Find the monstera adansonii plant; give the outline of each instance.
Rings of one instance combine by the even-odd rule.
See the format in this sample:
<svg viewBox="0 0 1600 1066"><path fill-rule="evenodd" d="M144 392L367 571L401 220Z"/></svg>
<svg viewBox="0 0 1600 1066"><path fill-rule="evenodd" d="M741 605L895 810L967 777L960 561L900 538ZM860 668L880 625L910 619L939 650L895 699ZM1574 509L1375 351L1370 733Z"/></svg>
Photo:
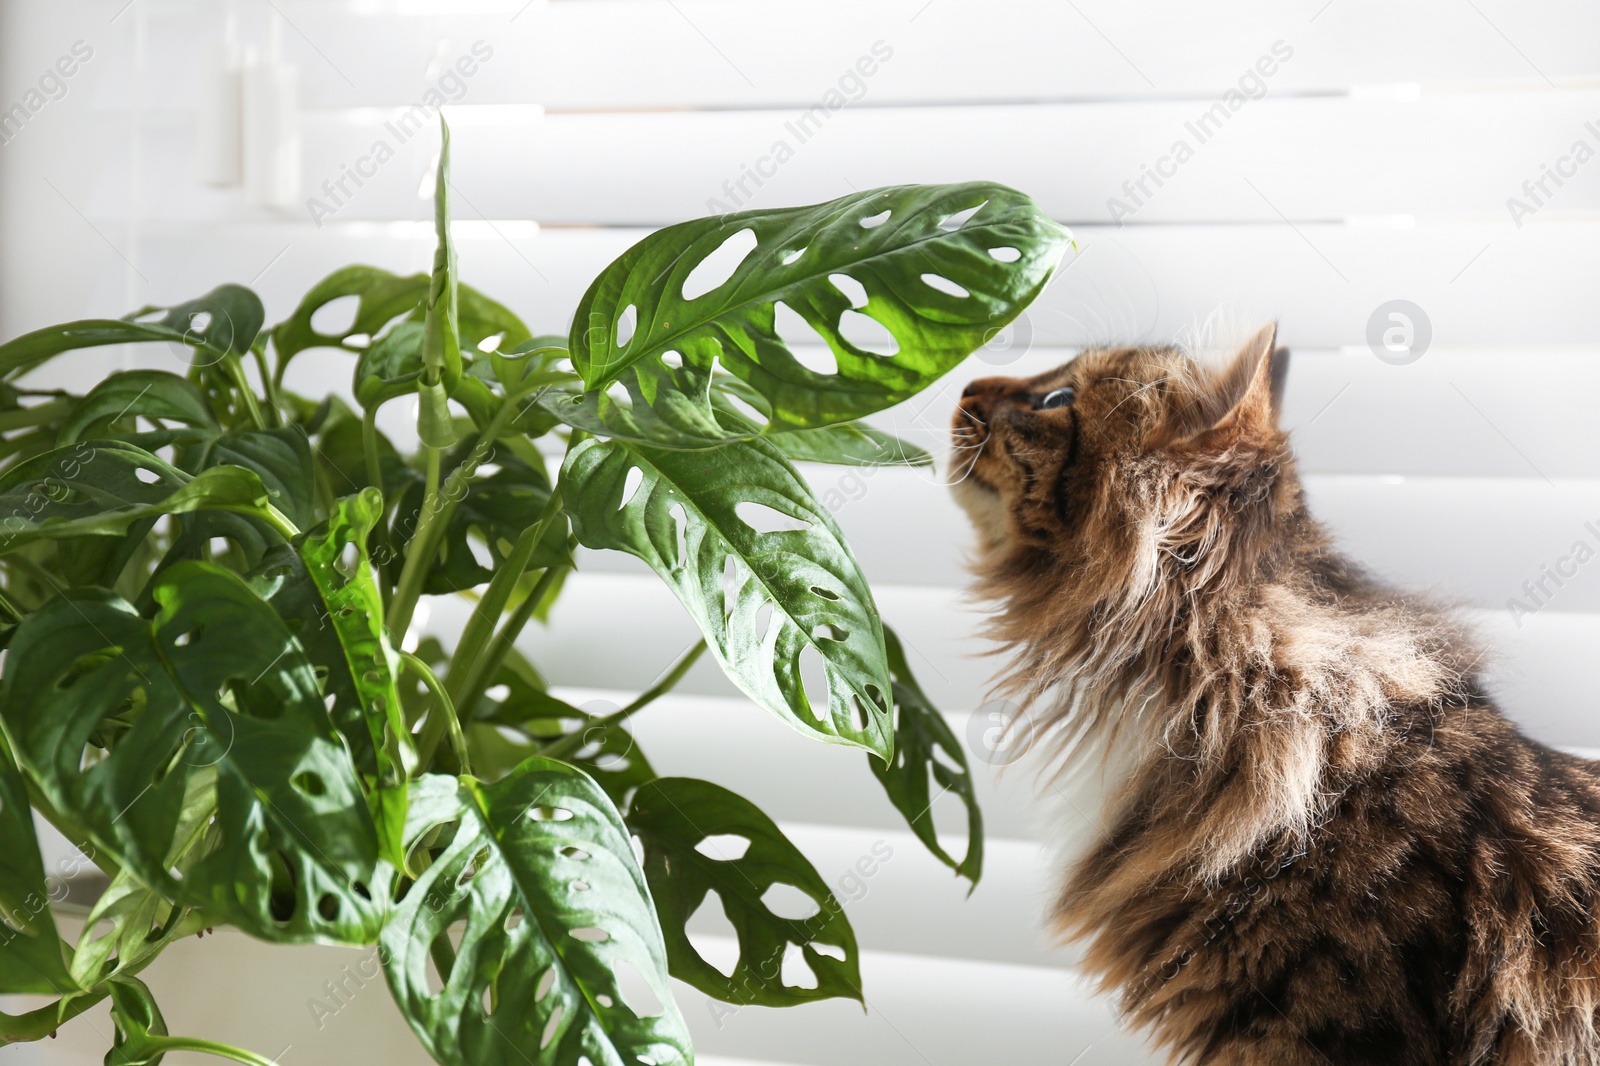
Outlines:
<svg viewBox="0 0 1600 1066"><path fill-rule="evenodd" d="M0 993L48 994L48 1005L0 1020L0 1041L35 1040L109 997L117 1063L153 1063L167 1050L203 1051L260 1064L253 1052L169 1032L139 972L177 938L223 924L268 942L376 945L394 1001L437 1062L478 1066L667 1066L694 1060L669 975L730 1004L784 1005L861 994L857 938L824 880L775 823L747 800L711 782L657 775L624 726L708 653L753 705L815 740L858 748L917 836L960 876L978 882L983 835L965 752L916 684L846 541L794 463L928 464L927 454L858 421L922 391L1019 314L1044 287L1069 238L1022 194L993 183L883 188L804 208L750 211L674 225L647 236L601 272L580 301L568 336L537 336L503 305L457 282L448 216L448 130L435 195L437 249L429 275L350 266L320 281L286 320L268 328L256 294L231 283L187 303L41 329L0 345L0 725ZM531 618L545 619L581 547L636 555L668 585L704 636L653 688L611 715L593 715L555 696L516 640ZM145 343L180 346L189 368L114 372L79 395L17 383L45 362L88 347ZM50 903L62 893L39 855L35 815L64 833L108 880L75 944L63 939ZM313 348L349 353L356 404L286 390L285 367ZM729 975L696 952L685 923L714 895L737 930L738 961ZM476 601L463 630L406 643L419 597L456 594ZM929 801L948 791L965 801L970 835L958 860L936 838ZM417 452L404 455L378 430L377 411L396 401L416 410ZM749 249L716 286L689 296L685 282L714 251ZM792 311L826 342L832 365L790 347L777 328ZM814 917L787 920L762 900L780 882L812 898ZM644 976L660 1009L636 1012L620 989L619 966ZM315 313L345 296L358 306L343 332L319 332ZM699 844L721 834L749 841L738 858L712 858ZM780 962L798 949L816 981L786 984ZM782 514L784 528L761 531L740 514L750 504ZM891 354L862 346L859 315L892 337ZM826 686L802 684L801 656L820 655Z"/></svg>

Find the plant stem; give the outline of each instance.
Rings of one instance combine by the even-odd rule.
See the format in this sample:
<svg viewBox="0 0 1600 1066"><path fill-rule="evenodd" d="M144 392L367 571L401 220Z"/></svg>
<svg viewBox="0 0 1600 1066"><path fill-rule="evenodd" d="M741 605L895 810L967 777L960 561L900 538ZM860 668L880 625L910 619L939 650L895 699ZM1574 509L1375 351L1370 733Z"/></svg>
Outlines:
<svg viewBox="0 0 1600 1066"><path fill-rule="evenodd" d="M197 1038L150 1035L143 1040L144 1047L162 1051L191 1051L230 1059L251 1066L279 1066L276 1062L250 1051L217 1042Z"/></svg>
<svg viewBox="0 0 1600 1066"><path fill-rule="evenodd" d="M429 768L440 738L448 731L461 774L471 774L471 769L467 745L456 708L449 695L430 667L413 653L399 651L402 662L413 669L428 688L435 700L434 707L430 709L419 744L419 765L425 770Z"/></svg>
<svg viewBox="0 0 1600 1066"><path fill-rule="evenodd" d="M263 347L252 347L252 352L262 384L265 399L274 416L272 420L275 425L282 426L287 423L280 405L281 398L269 370Z"/></svg>
<svg viewBox="0 0 1600 1066"><path fill-rule="evenodd" d="M479 661L505 606L539 546L557 522L564 520L561 487L557 484L535 522L525 529L495 574L469 619L451 661L447 682L453 697L460 701L482 672Z"/></svg>
<svg viewBox="0 0 1600 1066"><path fill-rule="evenodd" d="M109 991L97 991L82 994L63 1004L60 1000L20 1015L0 1014L0 1046L13 1043L37 1041L54 1033L61 1025L98 1004L108 996Z"/></svg>
<svg viewBox="0 0 1600 1066"><path fill-rule="evenodd" d="M528 620L552 588L563 576L568 568L564 565L556 565L546 569L530 591L494 636L486 650L471 666L462 684L461 705L471 709L488 687Z"/></svg>
<svg viewBox="0 0 1600 1066"><path fill-rule="evenodd" d="M466 484L483 460L488 450L516 415L520 394L503 401L467 457L453 470L439 494L441 499L437 508L430 508L427 501L433 497L425 494L422 517L408 549L405 564L385 621L390 634L403 634L411 619L420 591L426 568L432 565L439 541L457 505L466 492Z"/></svg>
<svg viewBox="0 0 1600 1066"><path fill-rule="evenodd" d="M682 655L661 680L622 709L595 722L586 728L563 736L540 750L539 755L555 759L564 759L583 746L591 732L597 728L603 731L620 724L673 688L708 648L703 638Z"/></svg>
<svg viewBox="0 0 1600 1066"><path fill-rule="evenodd" d="M70 399L59 399L32 407L0 413L0 432L50 424L71 411L77 402Z"/></svg>
<svg viewBox="0 0 1600 1066"><path fill-rule="evenodd" d="M238 355L230 353L223 358L223 367L237 389L251 422L256 429L265 429L266 425L253 390L250 385L241 360Z"/></svg>
<svg viewBox="0 0 1600 1066"><path fill-rule="evenodd" d="M287 541L291 540L301 532L289 518L271 504L267 503L264 510L253 507L220 507L216 509L253 516L267 522Z"/></svg>
<svg viewBox="0 0 1600 1066"><path fill-rule="evenodd" d="M439 485L441 461L440 449L424 445L427 469L420 521L411 541L393 599L390 603L386 621L387 628L397 642L408 627L426 575L427 568L432 565L438 534L433 533L436 527L442 532L449 519L446 509L454 510L442 496ZM451 484L456 484L456 471L452 471Z"/></svg>

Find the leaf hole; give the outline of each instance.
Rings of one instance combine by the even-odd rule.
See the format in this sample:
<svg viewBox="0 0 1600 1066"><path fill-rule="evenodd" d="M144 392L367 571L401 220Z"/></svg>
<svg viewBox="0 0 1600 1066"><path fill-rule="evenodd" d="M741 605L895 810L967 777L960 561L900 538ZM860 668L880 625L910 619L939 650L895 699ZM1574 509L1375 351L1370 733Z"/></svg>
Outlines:
<svg viewBox="0 0 1600 1066"><path fill-rule="evenodd" d="M814 718L819 722L825 722L830 697L826 661L820 651L814 645L808 644L799 653L799 671L803 698Z"/></svg>
<svg viewBox="0 0 1600 1066"><path fill-rule="evenodd" d="M485 696L489 699L495 702L500 702L505 700L510 696L511 692L510 688L507 684L501 683L492 686L485 691Z"/></svg>
<svg viewBox="0 0 1600 1066"><path fill-rule="evenodd" d="M565 857L573 859L576 861L583 861L588 859L591 855L581 849L571 846L566 846L561 849L560 853Z"/></svg>
<svg viewBox="0 0 1600 1066"><path fill-rule="evenodd" d="M630 961L624 958L618 958L613 963L617 989L624 1005L636 1016L642 1019L659 1016L665 1012L665 1006L641 971Z"/></svg>
<svg viewBox="0 0 1600 1066"><path fill-rule="evenodd" d="M868 295L866 289L858 280L848 275L840 273L829 274L829 281L845 296L849 299L852 307L858 309L866 306L868 302Z"/></svg>
<svg viewBox="0 0 1600 1066"><path fill-rule="evenodd" d="M353 328L361 303L360 296L351 294L338 297L318 307L312 314L310 320L311 329L323 337L342 337Z"/></svg>
<svg viewBox="0 0 1600 1066"><path fill-rule="evenodd" d="M198 639L202 631L198 626L177 636L172 643L174 647L187 647L196 640Z"/></svg>
<svg viewBox="0 0 1600 1066"><path fill-rule="evenodd" d="M543 1031L540 1042L540 1049L542 1050L550 1046L558 1030L566 1007L561 1003L557 1003L554 1007L550 1017Z"/></svg>
<svg viewBox="0 0 1600 1066"><path fill-rule="evenodd" d="M526 814L531 821L553 821L562 822L572 820L574 816L573 812L562 808L554 807L531 807Z"/></svg>
<svg viewBox="0 0 1600 1066"><path fill-rule="evenodd" d="M705 837L696 845L695 850L702 855L717 861L736 862L744 858L752 842L747 838L736 834L713 834Z"/></svg>
<svg viewBox="0 0 1600 1066"><path fill-rule="evenodd" d="M731 978L738 964L739 952L736 929L728 916L720 898L714 893L707 893L685 927L687 937L696 954L705 962L724 976Z"/></svg>
<svg viewBox="0 0 1600 1066"><path fill-rule="evenodd" d="M631 303L624 310L618 318L615 327L615 345L619 348L626 347L636 333L638 316L637 307Z"/></svg>
<svg viewBox="0 0 1600 1066"><path fill-rule="evenodd" d="M862 218L859 223L863 229L874 229L884 224L890 217L892 213L892 209L886 209L876 214Z"/></svg>
<svg viewBox="0 0 1600 1066"><path fill-rule="evenodd" d="M921 280L928 286L953 297L962 298L970 298L970 292L962 286L940 275L931 273L922 273Z"/></svg>
<svg viewBox="0 0 1600 1066"><path fill-rule="evenodd" d="M213 316L208 310L191 313L187 332L203 337L213 321Z"/></svg>
<svg viewBox="0 0 1600 1066"><path fill-rule="evenodd" d="M757 533L789 532L808 530L812 523L784 513L766 504L745 500L736 505L735 512L738 518Z"/></svg>
<svg viewBox="0 0 1600 1066"><path fill-rule="evenodd" d="M320 775L311 771L303 771L291 777L291 784L299 791L307 796L318 797L325 795L327 791L326 784Z"/></svg>
<svg viewBox="0 0 1600 1066"><path fill-rule="evenodd" d="M802 989L815 989L818 985L818 980L805 956L803 949L798 945L791 943L786 946L781 973L782 983L788 987Z"/></svg>
<svg viewBox="0 0 1600 1066"><path fill-rule="evenodd" d="M612 939L607 931L598 927L589 926L581 927L570 930L569 935L582 942L589 943L603 943Z"/></svg>
<svg viewBox="0 0 1600 1066"><path fill-rule="evenodd" d="M537 985L535 995L535 1003L541 1002L554 986L557 974L556 969L552 966L544 972Z"/></svg>
<svg viewBox="0 0 1600 1066"><path fill-rule="evenodd" d="M685 300L693 300L719 289L729 281L742 263L758 245L758 240L753 230L747 227L730 235L695 267L685 279L682 288L682 295Z"/></svg>
<svg viewBox="0 0 1600 1066"><path fill-rule="evenodd" d="M674 350L670 350L660 355L660 360L663 365L671 369L680 369L684 364L682 354Z"/></svg>
<svg viewBox="0 0 1600 1066"><path fill-rule="evenodd" d="M330 893L326 893L319 897L317 905L317 911L324 921L333 922L338 919L341 908L340 901Z"/></svg>
<svg viewBox="0 0 1600 1066"><path fill-rule="evenodd" d="M1021 257L1020 249L1009 246L999 246L987 250L990 257L1002 263L1010 263L1018 261Z"/></svg>
<svg viewBox="0 0 1600 1066"><path fill-rule="evenodd" d="M674 523L676 539L676 565L681 566L685 563L688 557L687 533L688 525L688 519L685 509L681 503L674 503L668 512Z"/></svg>
<svg viewBox="0 0 1600 1066"><path fill-rule="evenodd" d="M609 1009L615 1005L611 996L603 993L596 994L596 1002L602 1007Z"/></svg>
<svg viewBox="0 0 1600 1066"><path fill-rule="evenodd" d="M371 335L364 333L357 333L344 336L342 343L347 347L354 348L359 350L369 347L372 341Z"/></svg>
<svg viewBox="0 0 1600 1066"><path fill-rule="evenodd" d="M486 337L479 341L476 347L478 351L486 353L493 353L499 350L505 338L505 333L502 331Z"/></svg>
<svg viewBox="0 0 1600 1066"><path fill-rule="evenodd" d="M763 904L770 911L779 917L794 921L805 921L817 915L821 908L813 898L794 885L775 881L761 896Z"/></svg>
<svg viewBox="0 0 1600 1066"><path fill-rule="evenodd" d="M215 536L207 539L207 551L213 559L226 555L230 550L231 542L227 537Z"/></svg>
<svg viewBox="0 0 1600 1066"><path fill-rule="evenodd" d="M571 887L575 892L586 892L592 888L587 882L580 880L576 880L572 882Z"/></svg>
<svg viewBox="0 0 1600 1066"><path fill-rule="evenodd" d="M135 467L134 472L135 476L141 483L148 484L154 484L161 481L162 477L159 473L147 469L143 467Z"/></svg>
<svg viewBox="0 0 1600 1066"><path fill-rule="evenodd" d="M644 480L644 474L642 468L631 465L625 476L623 489L617 509L622 510L630 503Z"/></svg>
<svg viewBox="0 0 1600 1066"><path fill-rule="evenodd" d="M884 357L891 357L899 353L898 341L882 324L861 312L850 310L841 314L839 324L841 334L855 347L869 354Z"/></svg>
<svg viewBox="0 0 1600 1066"><path fill-rule="evenodd" d="M780 263L785 266L792 265L800 259L809 248L803 247L788 253L781 258Z"/></svg>
<svg viewBox="0 0 1600 1066"><path fill-rule="evenodd" d="M824 640L842 642L848 640L849 634L847 630L830 623L822 623L813 627L811 635L814 640Z"/></svg>
<svg viewBox="0 0 1600 1066"><path fill-rule="evenodd" d="M976 206L948 215L939 222L939 228L947 232L953 232L959 229L978 211L988 202L984 201Z"/></svg>
<svg viewBox="0 0 1600 1066"><path fill-rule="evenodd" d="M842 947L818 941L812 941L809 946L815 953L843 962L847 961L847 954Z"/></svg>

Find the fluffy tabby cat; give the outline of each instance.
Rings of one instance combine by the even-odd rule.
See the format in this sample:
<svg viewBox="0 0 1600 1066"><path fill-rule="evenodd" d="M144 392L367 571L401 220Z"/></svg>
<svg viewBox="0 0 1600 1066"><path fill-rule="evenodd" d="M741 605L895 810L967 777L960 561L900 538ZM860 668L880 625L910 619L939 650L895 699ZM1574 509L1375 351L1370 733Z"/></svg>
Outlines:
<svg viewBox="0 0 1600 1066"><path fill-rule="evenodd" d="M1085 942L1085 968L1117 995L1126 1021L1149 1031L1175 1062L1272 1066L1600 1064L1600 925L1600 767L1525 739L1486 696L1472 643L1445 612L1374 582L1338 553L1309 512L1277 409L1287 357L1267 327L1225 367L1208 367L1177 348L1094 349L1035 379L985 378L967 387L954 419L959 497L979 530L978 591L998 602L992 631L1016 656L1006 687L1071 750L1121 754L1103 837L1073 866L1051 914L1061 935Z"/></svg>

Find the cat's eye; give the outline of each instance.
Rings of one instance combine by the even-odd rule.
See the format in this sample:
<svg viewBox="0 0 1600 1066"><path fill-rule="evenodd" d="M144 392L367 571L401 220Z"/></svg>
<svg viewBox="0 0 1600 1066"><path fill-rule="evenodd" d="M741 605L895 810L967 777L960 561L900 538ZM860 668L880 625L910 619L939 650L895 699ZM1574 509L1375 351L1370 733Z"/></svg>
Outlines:
<svg viewBox="0 0 1600 1066"><path fill-rule="evenodd" d="M1075 390L1071 387L1062 387L1054 390L1047 394L1039 401L1037 408L1041 410L1052 410L1070 405L1075 397Z"/></svg>

